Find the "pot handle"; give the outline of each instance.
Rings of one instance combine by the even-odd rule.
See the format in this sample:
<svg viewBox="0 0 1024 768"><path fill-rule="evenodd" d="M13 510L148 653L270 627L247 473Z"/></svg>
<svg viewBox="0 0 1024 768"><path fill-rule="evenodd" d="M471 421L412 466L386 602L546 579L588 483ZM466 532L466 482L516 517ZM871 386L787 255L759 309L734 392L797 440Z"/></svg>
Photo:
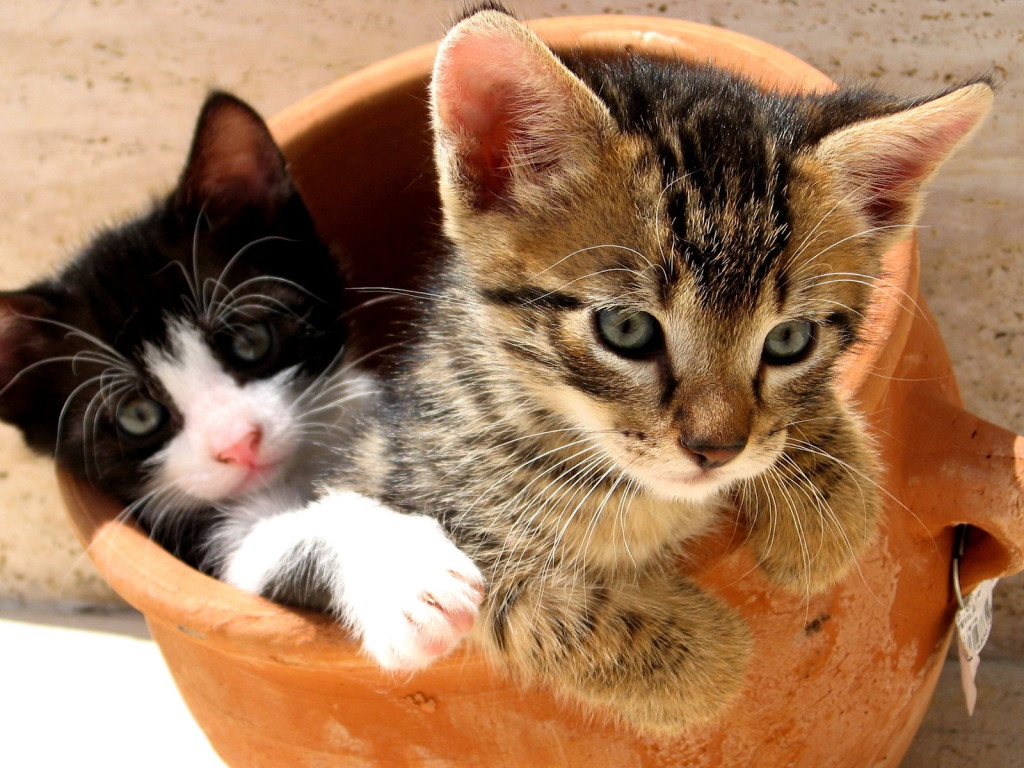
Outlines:
<svg viewBox="0 0 1024 768"><path fill-rule="evenodd" d="M1006 577L1024 570L1024 437L979 418L946 399L927 395L927 402L920 402L913 412L916 417L913 428L905 433L915 436L907 454L903 500L915 514L922 518L937 537L945 529L961 525L970 526L965 552L960 567L960 581L965 594L985 579Z"/></svg>

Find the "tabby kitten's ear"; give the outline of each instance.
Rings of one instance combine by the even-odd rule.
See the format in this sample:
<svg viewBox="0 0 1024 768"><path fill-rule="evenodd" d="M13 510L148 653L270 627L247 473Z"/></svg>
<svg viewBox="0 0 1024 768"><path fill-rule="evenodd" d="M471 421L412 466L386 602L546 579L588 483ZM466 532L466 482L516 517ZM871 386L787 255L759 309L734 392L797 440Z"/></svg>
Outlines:
<svg viewBox="0 0 1024 768"><path fill-rule="evenodd" d="M603 138L615 128L605 104L562 64L536 35L509 15L496 10L482 10L455 26L441 43L434 68L431 95L436 150L446 204L459 203L477 211L514 204L542 204L554 193L571 191L574 180L582 178Z"/></svg>
<svg viewBox="0 0 1024 768"><path fill-rule="evenodd" d="M815 155L834 175L871 227L884 232L882 240L890 242L901 237L903 228L916 222L923 199L922 188L939 167L978 126L988 112L992 101L992 90L986 83L974 83L900 112L856 123L828 135L815 148Z"/></svg>
<svg viewBox="0 0 1024 768"><path fill-rule="evenodd" d="M206 101L199 116L188 161L175 193L175 204L182 210L203 210L204 214L214 220L234 217L248 208L269 221L294 193L284 160L263 119L249 106L235 97L222 92L213 92Z"/></svg>

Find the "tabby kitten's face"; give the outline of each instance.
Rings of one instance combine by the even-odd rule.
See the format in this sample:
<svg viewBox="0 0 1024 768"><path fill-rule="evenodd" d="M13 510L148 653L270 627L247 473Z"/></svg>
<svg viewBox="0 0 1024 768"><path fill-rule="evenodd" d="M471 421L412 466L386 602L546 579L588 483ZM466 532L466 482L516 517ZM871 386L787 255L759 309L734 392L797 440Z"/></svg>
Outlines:
<svg viewBox="0 0 1024 768"><path fill-rule="evenodd" d="M919 105L856 92L806 99L770 96L718 72L633 58L607 62L556 59L533 35L504 14L484 11L450 35L439 56L433 87L434 120L448 235L457 243L456 291L474 306L482 337L496 340L494 364L510 394L525 392L544 406L552 429L578 429L592 436L626 475L665 498L699 499L762 472L776 460L799 424L818 418L831 398L836 361L857 339L882 254L915 219L921 185L987 109L989 88L974 85Z"/></svg>
<svg viewBox="0 0 1024 768"><path fill-rule="evenodd" d="M834 199L803 202L799 185L809 183L794 173L789 178L790 193L805 206L790 230L769 205L731 199L691 214L683 244L667 217L666 206L689 190L685 179L669 191L660 168L645 160L637 143L627 137L602 161L608 177L593 182L595 188L616 190L616 198L594 207L572 202L555 216L539 210L504 242L488 244L487 260L471 279L492 300L482 303L480 316L487 333L503 340L508 367L536 398L571 425L595 436L615 463L651 489L666 497L700 499L738 480L758 474L779 457L791 425L812 412L829 384L836 359L849 345L867 307L866 276L877 272L876 255L858 245L859 222L836 214ZM515 276L514 289L494 280L494 259Z"/></svg>
<svg viewBox="0 0 1024 768"><path fill-rule="evenodd" d="M140 512L182 511L226 501L277 480L293 460L310 426L310 412L320 405L313 385L339 356L345 334L340 318L341 286L335 262L315 234L311 221L286 172L284 162L262 120L248 107L227 94L213 94L201 113L189 161L176 190L148 214L98 236L58 277L0 296L0 417L20 427L29 445L124 502L146 501Z"/></svg>

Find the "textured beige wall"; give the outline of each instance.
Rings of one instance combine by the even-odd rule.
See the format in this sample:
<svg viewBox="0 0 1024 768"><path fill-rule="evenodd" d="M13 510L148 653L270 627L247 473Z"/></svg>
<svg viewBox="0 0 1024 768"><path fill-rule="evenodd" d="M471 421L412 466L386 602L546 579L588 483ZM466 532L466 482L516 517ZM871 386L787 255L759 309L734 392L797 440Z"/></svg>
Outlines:
<svg viewBox="0 0 1024 768"><path fill-rule="evenodd" d="M97 226L141 208L151 196L172 183L182 163L197 109L210 86L231 89L268 115L360 66L440 36L459 3L436 0L226 0L206 3L186 0L3 0L0 11L0 289L16 287L58 263ZM808 0L617 2L613 0L523 0L509 4L524 17L617 12L678 17L728 27L767 40L809 61L833 77L871 82L904 94L928 91L979 72L993 72L1003 83L992 118L969 147L948 165L933 187L922 230L923 286L953 356L968 406L982 416L1024 433L1024 398L1018 376L1024 371L1024 262L1021 245L1024 156L1022 142L1024 3L1019 0L828 2ZM30 458L11 429L0 428L0 600L105 601L110 595L93 574L63 518L47 461ZM1024 624L1024 588L1015 582L1001 587L1002 622L995 641L1014 651Z"/></svg>

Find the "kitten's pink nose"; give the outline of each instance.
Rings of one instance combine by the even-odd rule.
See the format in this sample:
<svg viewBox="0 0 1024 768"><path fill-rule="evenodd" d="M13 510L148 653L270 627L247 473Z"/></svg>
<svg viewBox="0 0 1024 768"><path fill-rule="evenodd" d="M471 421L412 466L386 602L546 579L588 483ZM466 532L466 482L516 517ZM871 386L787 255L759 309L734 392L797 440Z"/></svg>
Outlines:
<svg viewBox="0 0 1024 768"><path fill-rule="evenodd" d="M262 439L262 432L260 428L255 428L233 444L217 452L216 457L217 462L236 464L250 468L258 465L259 451Z"/></svg>

